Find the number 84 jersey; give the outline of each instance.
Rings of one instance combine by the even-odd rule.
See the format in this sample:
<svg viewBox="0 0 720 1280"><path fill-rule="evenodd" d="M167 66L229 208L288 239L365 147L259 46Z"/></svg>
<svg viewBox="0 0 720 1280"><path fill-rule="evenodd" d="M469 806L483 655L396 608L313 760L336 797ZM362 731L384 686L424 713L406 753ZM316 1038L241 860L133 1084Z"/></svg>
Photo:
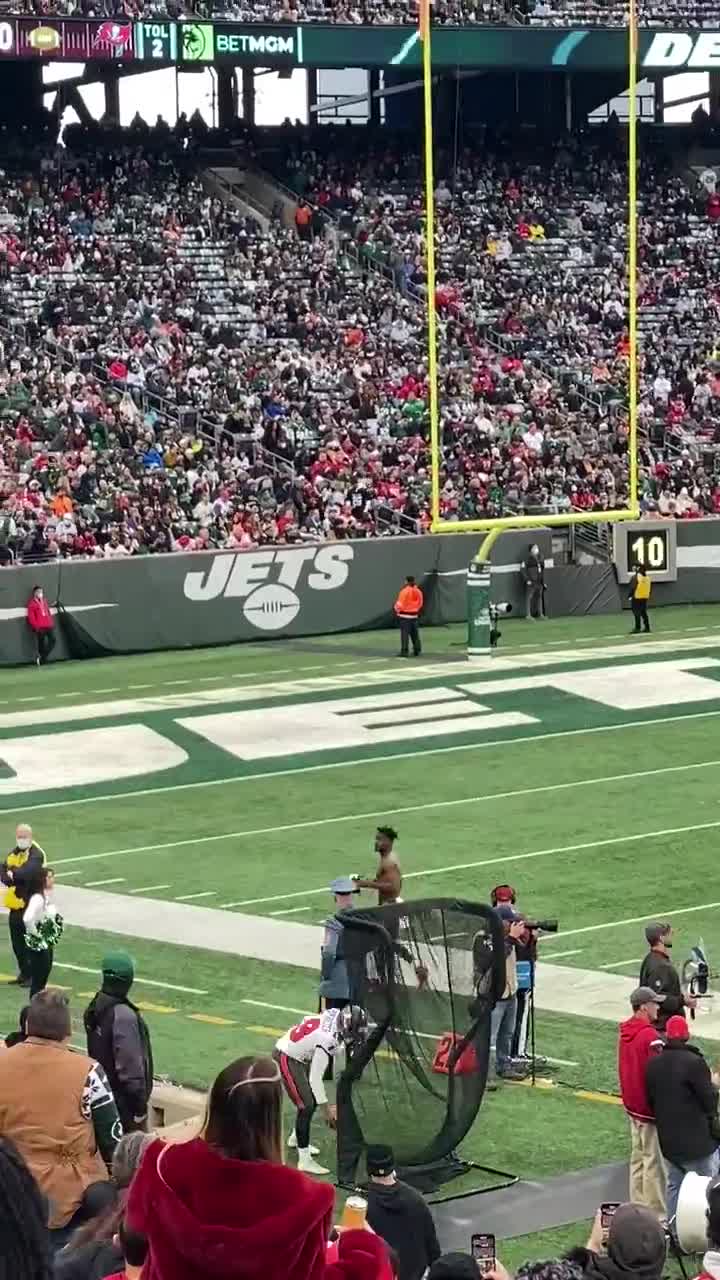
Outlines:
<svg viewBox="0 0 720 1280"><path fill-rule="evenodd" d="M306 1018L299 1024L293 1027L278 1040L276 1046L277 1050L292 1059L301 1062L310 1062L317 1048L323 1049L329 1056L333 1056L340 1046L341 1039L338 1033L339 1010L333 1009L316 1016Z"/></svg>

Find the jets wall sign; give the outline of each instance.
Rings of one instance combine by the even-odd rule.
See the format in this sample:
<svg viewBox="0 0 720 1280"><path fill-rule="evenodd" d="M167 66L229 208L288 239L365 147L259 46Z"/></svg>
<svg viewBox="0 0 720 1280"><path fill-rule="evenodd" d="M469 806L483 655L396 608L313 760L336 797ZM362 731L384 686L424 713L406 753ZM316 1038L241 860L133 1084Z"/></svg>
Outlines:
<svg viewBox="0 0 720 1280"><path fill-rule="evenodd" d="M355 551L349 543L277 550L271 549L215 556L208 571L191 571L185 576L184 593L188 600L203 604L221 598L242 600L243 615L250 625L262 631L281 631L296 619L300 611L302 598L307 599L308 593L333 591L343 587L348 578Z"/></svg>

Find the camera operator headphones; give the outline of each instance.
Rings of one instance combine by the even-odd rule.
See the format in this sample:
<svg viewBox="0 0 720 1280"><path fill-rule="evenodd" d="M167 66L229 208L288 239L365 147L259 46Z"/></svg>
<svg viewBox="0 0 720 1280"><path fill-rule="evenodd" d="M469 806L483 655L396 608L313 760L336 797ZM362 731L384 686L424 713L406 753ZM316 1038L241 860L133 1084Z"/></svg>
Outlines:
<svg viewBox="0 0 720 1280"><path fill-rule="evenodd" d="M491 891L491 906L496 907L500 904L509 903L514 906L516 902L516 891L510 884L502 884L494 887Z"/></svg>

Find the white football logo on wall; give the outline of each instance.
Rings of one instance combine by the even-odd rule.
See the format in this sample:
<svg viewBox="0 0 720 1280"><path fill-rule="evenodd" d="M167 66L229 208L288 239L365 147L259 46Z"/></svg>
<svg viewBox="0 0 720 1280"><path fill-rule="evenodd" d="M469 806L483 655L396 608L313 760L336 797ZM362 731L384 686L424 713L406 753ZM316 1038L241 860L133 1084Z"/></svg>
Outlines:
<svg viewBox="0 0 720 1280"><path fill-rule="evenodd" d="M354 555L353 547L345 542L317 547L271 549L215 555L208 571L191 571L185 576L184 593L189 600L206 603L219 597L244 599L243 612L246 621L255 628L266 631L278 631L290 625L296 619L301 607L301 598L297 590L305 570L307 590L324 591L336 590L345 584Z"/></svg>

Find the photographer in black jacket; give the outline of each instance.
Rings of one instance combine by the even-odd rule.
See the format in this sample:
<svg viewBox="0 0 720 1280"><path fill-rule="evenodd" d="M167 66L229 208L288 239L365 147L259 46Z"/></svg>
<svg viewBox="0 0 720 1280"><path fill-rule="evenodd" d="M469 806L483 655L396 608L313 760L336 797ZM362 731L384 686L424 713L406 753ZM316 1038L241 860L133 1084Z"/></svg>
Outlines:
<svg viewBox="0 0 720 1280"><path fill-rule="evenodd" d="M646 926L645 934L650 950L643 961L639 977L639 986L648 988L665 997L659 1009L656 1025L657 1030L663 1032L669 1018L677 1014L682 1014L685 1008L695 1009L697 1002L696 998L683 995L678 974L669 957L669 953L672 947L672 925L657 922Z"/></svg>

